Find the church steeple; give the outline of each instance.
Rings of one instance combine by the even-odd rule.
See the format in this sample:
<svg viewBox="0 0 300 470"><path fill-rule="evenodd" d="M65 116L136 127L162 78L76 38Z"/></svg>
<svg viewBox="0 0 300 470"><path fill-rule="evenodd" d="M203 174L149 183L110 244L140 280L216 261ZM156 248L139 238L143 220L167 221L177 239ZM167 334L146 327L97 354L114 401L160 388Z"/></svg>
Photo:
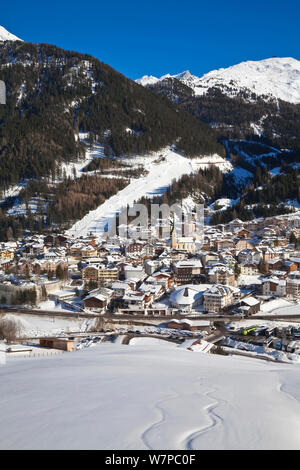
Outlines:
<svg viewBox="0 0 300 470"><path fill-rule="evenodd" d="M177 247L177 239L175 219L175 215L173 211L172 215L172 219L171 226L172 226L171 231L171 247L174 249L178 248Z"/></svg>

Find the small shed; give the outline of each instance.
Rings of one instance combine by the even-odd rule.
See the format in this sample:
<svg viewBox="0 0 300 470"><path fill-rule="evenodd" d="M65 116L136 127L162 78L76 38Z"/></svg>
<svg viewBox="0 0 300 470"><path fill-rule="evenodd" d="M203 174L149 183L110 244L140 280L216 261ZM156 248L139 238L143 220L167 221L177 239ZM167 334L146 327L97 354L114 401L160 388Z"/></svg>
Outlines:
<svg viewBox="0 0 300 470"><path fill-rule="evenodd" d="M93 294L95 295L90 295L84 299L84 307L87 308L100 309L100 310L106 307L107 305L107 298L104 296L100 294Z"/></svg>
<svg viewBox="0 0 300 470"><path fill-rule="evenodd" d="M72 339L66 338L46 337L48 338L40 338L39 343L41 347L54 349L58 349L66 351L72 351L75 349L74 346L74 340Z"/></svg>
<svg viewBox="0 0 300 470"><path fill-rule="evenodd" d="M187 319L183 320L179 320L173 319L175 320L172 320L167 323L167 327L171 329L179 329L193 331L209 330L211 326L211 321L207 320L191 320Z"/></svg>
<svg viewBox="0 0 300 470"><path fill-rule="evenodd" d="M251 296L250 297L246 297L242 299L241 300L241 306L240 308L245 311L247 311L248 314L254 314L260 311L260 306L261 304L259 300Z"/></svg>

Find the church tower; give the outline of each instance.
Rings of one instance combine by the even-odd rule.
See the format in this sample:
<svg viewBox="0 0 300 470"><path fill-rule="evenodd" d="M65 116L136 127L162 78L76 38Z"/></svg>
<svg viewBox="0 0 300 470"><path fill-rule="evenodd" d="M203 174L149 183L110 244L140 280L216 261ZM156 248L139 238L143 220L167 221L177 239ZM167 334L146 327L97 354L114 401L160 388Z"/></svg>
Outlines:
<svg viewBox="0 0 300 470"><path fill-rule="evenodd" d="M176 232L175 215L173 211L172 217L172 221L171 236L171 245L172 249L177 249L177 236Z"/></svg>

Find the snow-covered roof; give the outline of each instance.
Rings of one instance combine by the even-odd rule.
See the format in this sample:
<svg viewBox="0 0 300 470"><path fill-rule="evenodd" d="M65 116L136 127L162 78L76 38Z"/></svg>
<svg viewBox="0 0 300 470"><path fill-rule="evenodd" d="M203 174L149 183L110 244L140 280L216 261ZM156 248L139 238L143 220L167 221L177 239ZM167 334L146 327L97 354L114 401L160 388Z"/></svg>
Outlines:
<svg viewBox="0 0 300 470"><path fill-rule="evenodd" d="M203 295L203 291L207 289L209 287L205 284L199 285L184 285L175 289L171 294L170 297L170 301L173 303L180 305L191 305Z"/></svg>
<svg viewBox="0 0 300 470"><path fill-rule="evenodd" d="M239 292L239 289L232 286L227 286L219 284L218 284L211 286L209 289L204 292L204 296L208 295L210 296L221 297L226 296L233 292Z"/></svg>
<svg viewBox="0 0 300 470"><path fill-rule="evenodd" d="M249 306L254 306L261 302L260 301L253 297L247 297L242 299L242 302L247 304Z"/></svg>
<svg viewBox="0 0 300 470"><path fill-rule="evenodd" d="M86 301L86 300L94 298L101 301L104 301L108 298L101 294L91 294L86 297L85 297L84 301Z"/></svg>
<svg viewBox="0 0 300 470"><path fill-rule="evenodd" d="M187 267L197 267L201 268L202 266L202 264L200 260L198 259L191 259L189 260L181 260L174 264L176 268Z"/></svg>

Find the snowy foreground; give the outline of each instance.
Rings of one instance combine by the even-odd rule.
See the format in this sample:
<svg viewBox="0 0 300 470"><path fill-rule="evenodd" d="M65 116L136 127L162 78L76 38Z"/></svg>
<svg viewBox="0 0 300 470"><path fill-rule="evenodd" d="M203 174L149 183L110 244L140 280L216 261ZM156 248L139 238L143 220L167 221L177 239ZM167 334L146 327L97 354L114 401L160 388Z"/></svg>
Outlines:
<svg viewBox="0 0 300 470"><path fill-rule="evenodd" d="M211 355L185 351L172 344L136 341L130 346L105 343L83 351L68 353L53 358L29 360L10 359L5 366L0 367L0 449L217 449L300 449L300 381L299 366L275 364L248 358Z"/></svg>

